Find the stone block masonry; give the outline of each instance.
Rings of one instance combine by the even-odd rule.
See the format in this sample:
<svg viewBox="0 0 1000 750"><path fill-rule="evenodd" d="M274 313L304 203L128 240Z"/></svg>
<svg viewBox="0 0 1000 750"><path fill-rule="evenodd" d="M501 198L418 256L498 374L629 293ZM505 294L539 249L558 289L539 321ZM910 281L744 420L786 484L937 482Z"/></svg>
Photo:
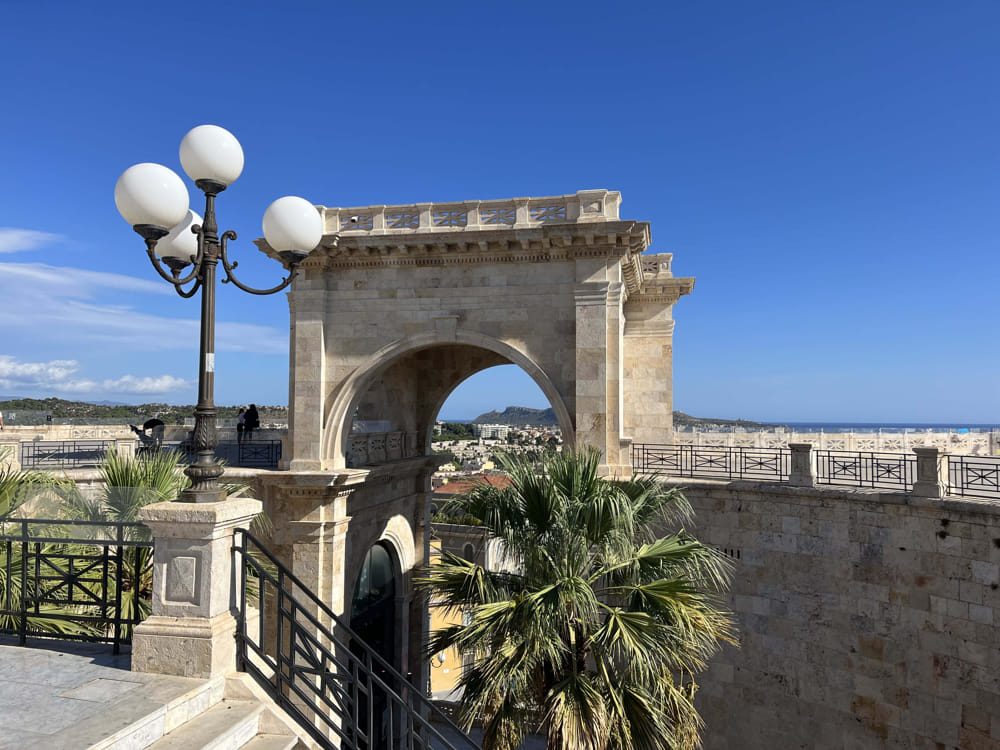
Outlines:
<svg viewBox="0 0 1000 750"><path fill-rule="evenodd" d="M697 514L694 533L732 558L735 572L730 600L740 627L740 648L727 648L701 677L697 703L707 724L704 748L1000 748L1000 529L1000 504L986 501L922 498L911 495L741 482L725 483L691 479L681 482Z"/></svg>

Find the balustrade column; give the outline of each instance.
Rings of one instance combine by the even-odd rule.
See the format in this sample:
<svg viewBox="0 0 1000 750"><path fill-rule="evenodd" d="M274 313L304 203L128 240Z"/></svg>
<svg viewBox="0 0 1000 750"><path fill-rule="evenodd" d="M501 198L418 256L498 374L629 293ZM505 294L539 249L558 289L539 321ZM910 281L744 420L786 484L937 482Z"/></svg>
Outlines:
<svg viewBox="0 0 1000 750"><path fill-rule="evenodd" d="M247 527L261 508L260 501L249 498L231 498L220 502L204 503L169 502L150 505L140 510L138 519L152 530L154 541L152 615L136 628L133 636L132 671L210 679L222 676L235 669L235 626L232 591L232 553L234 529Z"/></svg>
<svg viewBox="0 0 1000 750"><path fill-rule="evenodd" d="M917 477L912 489L912 494L919 497L937 498L946 496L946 486L941 477L941 469L943 458L936 447L914 447L913 450L917 457Z"/></svg>
<svg viewBox="0 0 1000 750"><path fill-rule="evenodd" d="M812 443L789 443L788 447L791 452L791 462L789 482L790 486L807 487L815 486L815 456L812 452Z"/></svg>

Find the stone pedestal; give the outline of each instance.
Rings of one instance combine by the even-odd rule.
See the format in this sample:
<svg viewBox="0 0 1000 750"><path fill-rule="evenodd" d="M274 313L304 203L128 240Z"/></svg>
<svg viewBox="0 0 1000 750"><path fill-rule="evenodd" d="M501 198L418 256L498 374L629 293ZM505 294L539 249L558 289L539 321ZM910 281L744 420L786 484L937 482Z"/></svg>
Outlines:
<svg viewBox="0 0 1000 750"><path fill-rule="evenodd" d="M811 443L788 443L791 454L789 482L790 486L811 487L815 485L815 462Z"/></svg>
<svg viewBox="0 0 1000 750"><path fill-rule="evenodd" d="M941 474L940 470L941 458L937 447L916 447L912 449L917 457L917 465L916 480L912 489L912 494L920 497L937 498L944 497L946 493L946 486L941 480Z"/></svg>
<svg viewBox="0 0 1000 750"><path fill-rule="evenodd" d="M155 542L154 557L152 615L136 628L133 638L132 671L212 679L235 669L235 632L232 554L234 529L248 526L261 507L261 502L250 498L234 498L214 503L161 503L148 506L139 511L138 519L151 528Z"/></svg>

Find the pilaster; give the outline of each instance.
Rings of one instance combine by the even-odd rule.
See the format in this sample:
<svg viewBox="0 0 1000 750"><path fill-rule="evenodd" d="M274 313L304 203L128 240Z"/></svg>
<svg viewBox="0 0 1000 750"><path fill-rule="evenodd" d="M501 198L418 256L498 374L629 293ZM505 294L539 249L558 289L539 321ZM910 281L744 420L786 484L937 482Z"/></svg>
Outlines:
<svg viewBox="0 0 1000 750"><path fill-rule="evenodd" d="M321 273L307 270L305 279L301 277L294 282L294 293L289 294L290 318L290 334L289 425L288 442L290 447L289 458L282 460L283 468L295 471L314 471L322 469L323 421L323 399L325 391L326 340L325 321L327 301L327 290Z"/></svg>

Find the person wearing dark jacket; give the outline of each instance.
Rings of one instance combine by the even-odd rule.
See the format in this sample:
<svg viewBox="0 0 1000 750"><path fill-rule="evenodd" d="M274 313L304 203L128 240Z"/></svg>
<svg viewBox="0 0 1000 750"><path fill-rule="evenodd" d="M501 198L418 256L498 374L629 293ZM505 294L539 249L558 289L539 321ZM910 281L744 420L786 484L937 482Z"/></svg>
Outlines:
<svg viewBox="0 0 1000 750"><path fill-rule="evenodd" d="M247 440L251 440L253 435L253 431L259 427L259 417L256 405L251 403L244 416L244 438Z"/></svg>

